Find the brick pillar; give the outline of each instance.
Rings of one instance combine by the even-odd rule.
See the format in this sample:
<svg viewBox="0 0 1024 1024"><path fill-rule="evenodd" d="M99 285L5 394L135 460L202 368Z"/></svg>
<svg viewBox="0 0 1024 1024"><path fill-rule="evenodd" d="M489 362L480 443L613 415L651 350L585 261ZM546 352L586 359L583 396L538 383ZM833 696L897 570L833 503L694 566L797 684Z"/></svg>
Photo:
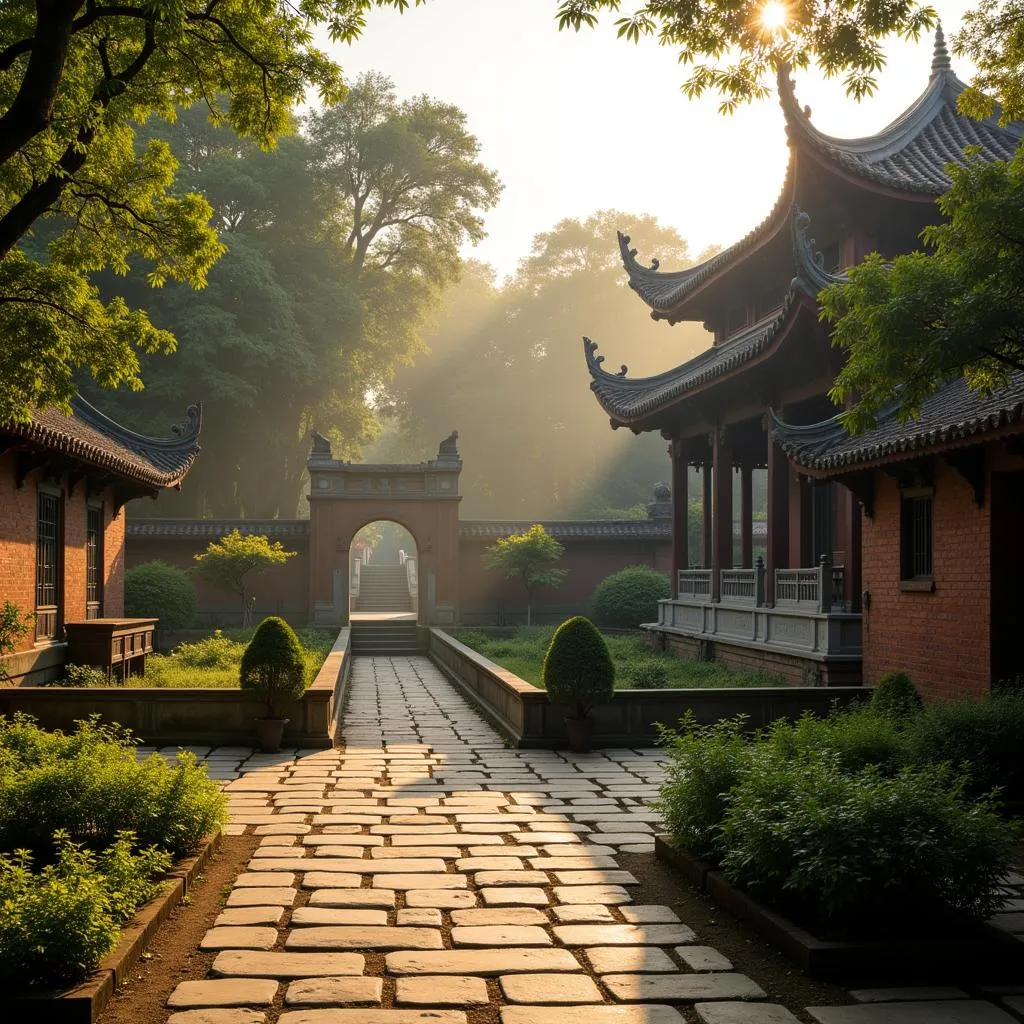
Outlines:
<svg viewBox="0 0 1024 1024"><path fill-rule="evenodd" d="M752 474L753 468L749 461L744 460L741 464L740 472L741 476L741 502L740 517L741 539L741 567L746 569L753 568L753 520L752 497Z"/></svg>
<svg viewBox="0 0 1024 1024"><path fill-rule="evenodd" d="M711 462L705 458L702 468L702 568L710 568L712 564L712 467Z"/></svg>
<svg viewBox="0 0 1024 1024"><path fill-rule="evenodd" d="M715 429L713 444L713 507L712 550L713 554L712 567L715 571L712 583L712 600L720 601L720 570L732 567L732 461L731 450L726 440L722 429Z"/></svg>
<svg viewBox="0 0 1024 1024"><path fill-rule="evenodd" d="M769 438L767 453L767 551L766 604L775 605L775 569L789 567L789 469L788 458Z"/></svg>
<svg viewBox="0 0 1024 1024"><path fill-rule="evenodd" d="M673 439L670 450L672 465L672 571L671 581L672 591L678 598L678 572L689 567L688 532L688 444L680 439Z"/></svg>
<svg viewBox="0 0 1024 1024"><path fill-rule="evenodd" d="M842 539L845 555L844 592L843 596L852 611L859 611L861 606L862 579L861 575L862 553L862 541L861 537L862 517L860 503L850 490L837 484L838 492L844 505L845 514L843 523L845 535Z"/></svg>

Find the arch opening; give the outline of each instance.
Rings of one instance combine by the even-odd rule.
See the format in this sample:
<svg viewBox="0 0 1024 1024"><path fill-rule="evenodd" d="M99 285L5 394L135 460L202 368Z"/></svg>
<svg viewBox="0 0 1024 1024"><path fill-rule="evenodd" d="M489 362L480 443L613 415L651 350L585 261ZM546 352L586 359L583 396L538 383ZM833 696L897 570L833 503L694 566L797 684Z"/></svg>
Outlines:
<svg viewBox="0 0 1024 1024"><path fill-rule="evenodd" d="M393 520L377 519L362 526L354 535L349 550L349 621L385 620L416 621L419 613L419 581L420 563L418 547L414 535L403 525Z"/></svg>

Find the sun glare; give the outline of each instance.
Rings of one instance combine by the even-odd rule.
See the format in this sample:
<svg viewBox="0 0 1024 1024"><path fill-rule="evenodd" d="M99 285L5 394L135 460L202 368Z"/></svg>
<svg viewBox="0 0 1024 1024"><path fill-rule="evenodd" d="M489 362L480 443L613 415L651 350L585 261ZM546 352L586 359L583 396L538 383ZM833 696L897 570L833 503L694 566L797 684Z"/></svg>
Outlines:
<svg viewBox="0 0 1024 1024"><path fill-rule="evenodd" d="M760 20L763 27L770 32L774 32L784 28L789 18L789 12L786 4L777 0L769 0L761 7Z"/></svg>

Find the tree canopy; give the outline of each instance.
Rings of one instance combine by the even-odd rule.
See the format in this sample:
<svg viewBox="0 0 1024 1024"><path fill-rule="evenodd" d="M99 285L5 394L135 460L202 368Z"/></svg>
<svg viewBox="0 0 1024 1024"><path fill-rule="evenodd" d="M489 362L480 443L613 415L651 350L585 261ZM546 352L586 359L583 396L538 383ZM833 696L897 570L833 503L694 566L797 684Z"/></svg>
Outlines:
<svg viewBox="0 0 1024 1024"><path fill-rule="evenodd" d="M179 107L199 102L214 120L268 148L290 124L292 106L312 92L329 105L345 96L340 68L315 45L314 28L323 27L332 40L351 41L361 32L371 6L409 7L413 0L303 0L298 5L246 0L125 0L114 5L98 0L9 0L0 23L0 331L6 340L0 355L0 420L26 420L32 408L56 404L66 409L76 389L75 372L83 368L103 387L141 387L139 353L173 351L175 338L118 297L102 300L88 275L105 267L124 274L134 258L142 261L151 286L177 281L201 288L222 250L209 223L211 208L203 196L173 190L177 161L165 142L151 137L145 146L135 146L137 127L153 116L173 119ZM46 215L54 221L39 238L36 225Z"/></svg>
<svg viewBox="0 0 1024 1024"><path fill-rule="evenodd" d="M500 572L507 578L520 580L525 590L527 599L527 625L532 624L532 599L537 590L543 587L555 588L560 585L569 571L553 567L565 552L563 546L538 523L522 533L499 539L485 551L484 560L487 567Z"/></svg>

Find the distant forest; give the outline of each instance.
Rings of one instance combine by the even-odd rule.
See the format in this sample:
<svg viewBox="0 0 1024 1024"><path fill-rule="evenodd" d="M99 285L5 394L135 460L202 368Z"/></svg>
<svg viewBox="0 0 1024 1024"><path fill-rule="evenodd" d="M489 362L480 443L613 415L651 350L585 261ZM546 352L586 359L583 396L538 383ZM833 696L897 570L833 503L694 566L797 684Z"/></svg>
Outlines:
<svg viewBox="0 0 1024 1024"><path fill-rule="evenodd" d="M602 210L585 219L564 219L539 236L511 279L498 283L490 267L458 257L464 243L483 237L482 215L497 202L501 188L497 174L479 161L479 148L459 109L424 96L401 102L385 77L369 73L355 83L344 102L296 123L297 131L268 153L209 123L200 107L182 112L175 123L151 122L141 134L167 140L181 165L177 186L208 198L226 253L210 272L208 287L198 293L180 284L152 290L141 269L100 279L108 295L120 294L179 339L176 354L145 358L143 393L85 391L101 408L142 431L162 436L193 400L204 402L203 453L181 493L131 504L130 515L286 518L307 515L305 465L312 426L331 437L336 458L371 462L413 462L434 456L439 441L457 428L463 463L464 518L606 518L643 515L654 484L670 476L665 442L659 435L613 431L590 392L581 337L593 336L611 364L628 363L631 374L660 373L697 353L711 341L698 324L655 324L625 283L615 236L619 228L669 268L692 263L685 240L647 215Z"/></svg>

